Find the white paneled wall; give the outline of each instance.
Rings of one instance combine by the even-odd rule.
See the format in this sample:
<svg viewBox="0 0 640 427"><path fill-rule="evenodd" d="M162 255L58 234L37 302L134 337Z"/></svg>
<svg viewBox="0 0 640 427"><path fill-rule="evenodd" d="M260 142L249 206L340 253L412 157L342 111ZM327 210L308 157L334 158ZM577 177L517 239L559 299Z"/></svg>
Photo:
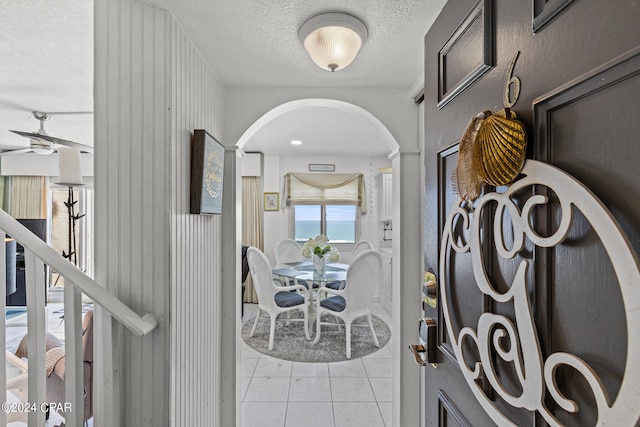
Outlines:
<svg viewBox="0 0 640 427"><path fill-rule="evenodd" d="M115 331L111 343L108 324L95 332L104 334L105 345L96 352L97 398L97 421L104 425L161 425L169 417L169 378L168 373L169 347L169 210L169 193L165 187L168 180L168 144L166 107L170 98L166 86L168 53L165 48L167 42L168 18L166 14L130 1L95 1L95 76L95 260L96 280L138 312L149 311L159 318L159 329L145 338L136 338L121 329ZM115 371L102 373L101 369L110 358L114 358ZM120 412L112 413L118 407L110 399L111 388L120 407ZM98 338L95 343L99 346L103 343Z"/></svg>
<svg viewBox="0 0 640 427"><path fill-rule="evenodd" d="M200 55L176 21L171 21L171 82L172 86L171 137L171 280L171 308L172 324L171 333L172 401L171 406L174 411L171 418L173 426L195 426L214 425L218 413L219 389L220 382L218 376L220 323L218 313L220 313L221 257L220 216L201 216L189 214L190 161L190 142L193 129L205 129L220 141L222 132L224 88Z"/></svg>
<svg viewBox="0 0 640 427"><path fill-rule="evenodd" d="M109 414L109 397L103 395L107 422L99 425L148 426L182 426L215 425L218 397L219 322L214 321L220 302L220 217L189 215L190 144L192 129L203 128L219 138L222 132L224 88L171 15L132 0L103 0L95 3L95 182L96 278L137 312L149 311L159 317L159 329L146 338L137 338L119 329L114 331L112 347L108 342L101 355L105 360L113 356L117 370L96 379L100 384L113 388L121 407L120 413Z"/></svg>

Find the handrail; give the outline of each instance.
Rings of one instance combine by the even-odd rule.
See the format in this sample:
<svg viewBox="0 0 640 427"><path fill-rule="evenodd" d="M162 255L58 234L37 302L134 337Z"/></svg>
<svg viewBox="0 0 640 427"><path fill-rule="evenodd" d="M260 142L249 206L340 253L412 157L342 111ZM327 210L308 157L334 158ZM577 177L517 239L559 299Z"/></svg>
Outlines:
<svg viewBox="0 0 640 427"><path fill-rule="evenodd" d="M0 208L0 228L65 278L69 279L78 289L87 295L96 303L100 305L116 319L139 337L146 335L158 326L158 322L154 315L148 313L141 317L125 304L81 271L74 265L65 259L52 248L27 229L15 219Z"/></svg>

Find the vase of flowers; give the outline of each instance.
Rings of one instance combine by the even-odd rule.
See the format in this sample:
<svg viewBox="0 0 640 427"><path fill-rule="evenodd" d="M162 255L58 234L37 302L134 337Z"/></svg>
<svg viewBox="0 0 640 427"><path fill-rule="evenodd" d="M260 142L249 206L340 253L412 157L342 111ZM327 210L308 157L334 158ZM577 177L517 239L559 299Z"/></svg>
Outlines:
<svg viewBox="0 0 640 427"><path fill-rule="evenodd" d="M336 248L328 244L328 239L325 235L321 234L314 238L310 238L304 245L302 250L302 254L305 258L314 260L313 261L314 272L321 275L325 275L326 264L327 260L330 262L336 262L339 258L339 253Z"/></svg>
<svg viewBox="0 0 640 427"><path fill-rule="evenodd" d="M324 275L326 271L326 262L325 258L314 254L313 257L313 272L319 275L324 276Z"/></svg>

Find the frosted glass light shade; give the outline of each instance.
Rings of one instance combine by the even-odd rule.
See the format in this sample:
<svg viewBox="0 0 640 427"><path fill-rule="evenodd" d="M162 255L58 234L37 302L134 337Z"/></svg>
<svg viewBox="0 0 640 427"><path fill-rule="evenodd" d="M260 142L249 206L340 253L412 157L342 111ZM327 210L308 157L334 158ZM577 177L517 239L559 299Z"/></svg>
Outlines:
<svg viewBox="0 0 640 427"><path fill-rule="evenodd" d="M68 186L75 186L84 185L81 170L80 150L78 149L67 147L61 147L57 149L58 153L59 180L58 184Z"/></svg>
<svg viewBox="0 0 640 427"><path fill-rule="evenodd" d="M341 70L349 65L355 58L368 34L366 26L357 18L351 15L337 12L330 12L314 16L305 22L301 27L299 33L300 40L314 62L321 68L332 71Z"/></svg>
<svg viewBox="0 0 640 427"><path fill-rule="evenodd" d="M33 152L37 154L46 155L50 154L54 152L53 144L37 139L30 139L30 147Z"/></svg>
<svg viewBox="0 0 640 427"><path fill-rule="evenodd" d="M30 147L33 152L37 154L46 155L50 154L54 152L53 144L43 139L35 138L30 138ZM48 136L47 132L43 129L39 129L36 133L40 135Z"/></svg>

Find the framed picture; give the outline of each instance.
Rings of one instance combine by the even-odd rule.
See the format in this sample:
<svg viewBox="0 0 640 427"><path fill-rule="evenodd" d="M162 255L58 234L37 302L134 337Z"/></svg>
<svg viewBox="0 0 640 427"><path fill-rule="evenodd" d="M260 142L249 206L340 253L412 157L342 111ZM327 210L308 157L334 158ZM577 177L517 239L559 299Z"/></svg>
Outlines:
<svg viewBox="0 0 640 427"><path fill-rule="evenodd" d="M194 134L191 152L191 177L190 200L190 213L195 214L222 214L223 179L224 169L224 146L208 133L204 130L194 130Z"/></svg>
<svg viewBox="0 0 640 427"><path fill-rule="evenodd" d="M264 195L264 211L278 211L279 209L279 193L277 192L265 192Z"/></svg>

